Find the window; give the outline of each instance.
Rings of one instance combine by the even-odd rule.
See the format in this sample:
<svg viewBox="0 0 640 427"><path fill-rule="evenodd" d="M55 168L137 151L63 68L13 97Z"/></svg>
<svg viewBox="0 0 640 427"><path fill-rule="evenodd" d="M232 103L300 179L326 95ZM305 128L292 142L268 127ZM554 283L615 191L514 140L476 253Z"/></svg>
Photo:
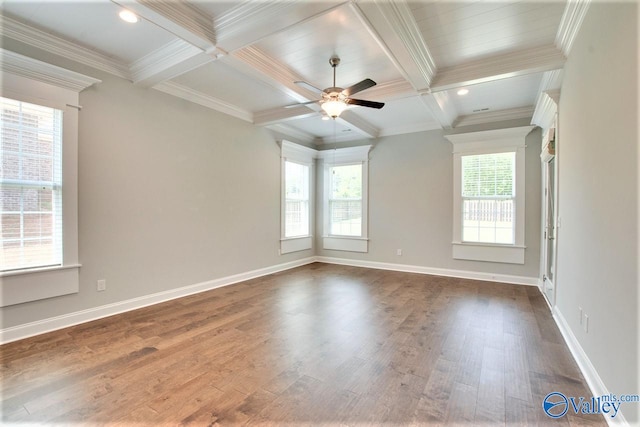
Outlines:
<svg viewBox="0 0 640 427"><path fill-rule="evenodd" d="M361 146L323 151L319 154L324 162L324 166L323 233L323 249L363 252L368 252L367 221L367 204L368 154L371 146Z"/></svg>
<svg viewBox="0 0 640 427"><path fill-rule="evenodd" d="M462 242L474 242L508 244L515 244L515 219L514 215L515 199L515 152L461 156L462 170Z"/></svg>
<svg viewBox="0 0 640 427"><path fill-rule="evenodd" d="M0 255L0 269L4 271L28 268L58 265L62 263L62 111L55 109L1 97L0 102L0 147L2 162L0 173L0 230L2 238L2 251Z"/></svg>
<svg viewBox="0 0 640 427"><path fill-rule="evenodd" d="M453 209L453 258L493 262L524 264L525 184L525 137L533 128L533 126L520 127L445 136L453 145L454 192Z"/></svg>
<svg viewBox="0 0 640 427"><path fill-rule="evenodd" d="M5 50L0 49L3 63L2 82L0 90L0 233L2 240L0 247L0 307L79 292L77 171L78 117L79 92L100 81L96 79Z"/></svg>
<svg viewBox="0 0 640 427"><path fill-rule="evenodd" d="M313 225L312 216L313 205L312 201L314 184L313 174L314 168L314 160L318 151L286 141L282 141L282 178L281 235L280 254L284 254L313 248L312 229Z"/></svg>
<svg viewBox="0 0 640 427"><path fill-rule="evenodd" d="M334 166L329 168L330 193L329 202L329 217L330 229L329 234L333 236L362 236L362 164Z"/></svg>
<svg viewBox="0 0 640 427"><path fill-rule="evenodd" d="M306 236L310 234L309 225L309 166L286 160L285 165L285 237L293 237Z"/></svg>

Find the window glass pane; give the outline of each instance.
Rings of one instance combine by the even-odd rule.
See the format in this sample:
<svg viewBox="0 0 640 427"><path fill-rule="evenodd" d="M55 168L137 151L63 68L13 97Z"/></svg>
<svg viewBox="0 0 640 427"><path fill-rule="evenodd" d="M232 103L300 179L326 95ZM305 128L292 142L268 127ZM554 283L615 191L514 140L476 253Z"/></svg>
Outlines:
<svg viewBox="0 0 640 427"><path fill-rule="evenodd" d="M305 236L310 234L309 227L309 166L287 161L285 161L285 237Z"/></svg>
<svg viewBox="0 0 640 427"><path fill-rule="evenodd" d="M468 242L496 243L501 244L515 244L515 222L514 199L463 199L463 209L462 240Z"/></svg>
<svg viewBox="0 0 640 427"><path fill-rule="evenodd" d="M354 236L362 236L362 200L332 200L329 202L331 231L329 233L333 235Z"/></svg>
<svg viewBox="0 0 640 427"><path fill-rule="evenodd" d="M507 244L515 244L515 215L514 211L515 183L515 152L461 156L462 176L462 241L473 242Z"/></svg>
<svg viewBox="0 0 640 427"><path fill-rule="evenodd" d="M62 190L61 183L62 167L61 163L62 145L62 111L50 108L0 97L0 152L2 157L0 175L0 234L2 238L2 245L0 255L0 271L62 264Z"/></svg>
<svg viewBox="0 0 640 427"><path fill-rule="evenodd" d="M332 167L330 172L331 186L331 199L362 199L362 164L356 164L354 165L336 166Z"/></svg>
<svg viewBox="0 0 640 427"><path fill-rule="evenodd" d="M506 153L502 153L462 156L462 197L489 197L502 196L513 197L515 186L515 152L510 152Z"/></svg>

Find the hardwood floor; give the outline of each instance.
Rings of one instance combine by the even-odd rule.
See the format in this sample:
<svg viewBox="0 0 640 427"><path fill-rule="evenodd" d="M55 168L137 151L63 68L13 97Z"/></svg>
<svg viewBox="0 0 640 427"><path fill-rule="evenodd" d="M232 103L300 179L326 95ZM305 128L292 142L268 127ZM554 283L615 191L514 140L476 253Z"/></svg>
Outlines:
<svg viewBox="0 0 640 427"><path fill-rule="evenodd" d="M557 421L550 418L542 411L542 400L548 392L559 391L567 395L592 397L537 288L315 263L311 265L229 286L2 346L2 423L9 424L158 426L163 425L373 425L606 425L600 416L574 416L571 411Z"/></svg>

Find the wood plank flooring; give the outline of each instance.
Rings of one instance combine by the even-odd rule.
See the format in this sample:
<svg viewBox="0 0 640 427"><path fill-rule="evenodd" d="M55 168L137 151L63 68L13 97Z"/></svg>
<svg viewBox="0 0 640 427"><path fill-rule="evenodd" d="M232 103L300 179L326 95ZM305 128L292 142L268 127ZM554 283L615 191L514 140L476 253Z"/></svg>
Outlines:
<svg viewBox="0 0 640 427"><path fill-rule="evenodd" d="M175 425L348 426L414 425L606 425L601 417L567 415L555 421L542 412L542 398L555 390L573 396L591 396L537 288L315 263L306 266L1 346L2 424L145 426Z"/></svg>

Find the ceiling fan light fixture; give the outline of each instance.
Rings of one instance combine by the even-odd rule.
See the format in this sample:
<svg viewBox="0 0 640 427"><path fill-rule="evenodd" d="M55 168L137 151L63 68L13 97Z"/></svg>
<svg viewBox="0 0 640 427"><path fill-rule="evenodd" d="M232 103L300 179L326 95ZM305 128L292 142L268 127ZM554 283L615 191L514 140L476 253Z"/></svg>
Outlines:
<svg viewBox="0 0 640 427"><path fill-rule="evenodd" d="M338 100L329 100L321 103L321 108L326 112L328 116L334 119L340 116L341 113L347 108L347 104L342 101Z"/></svg>

